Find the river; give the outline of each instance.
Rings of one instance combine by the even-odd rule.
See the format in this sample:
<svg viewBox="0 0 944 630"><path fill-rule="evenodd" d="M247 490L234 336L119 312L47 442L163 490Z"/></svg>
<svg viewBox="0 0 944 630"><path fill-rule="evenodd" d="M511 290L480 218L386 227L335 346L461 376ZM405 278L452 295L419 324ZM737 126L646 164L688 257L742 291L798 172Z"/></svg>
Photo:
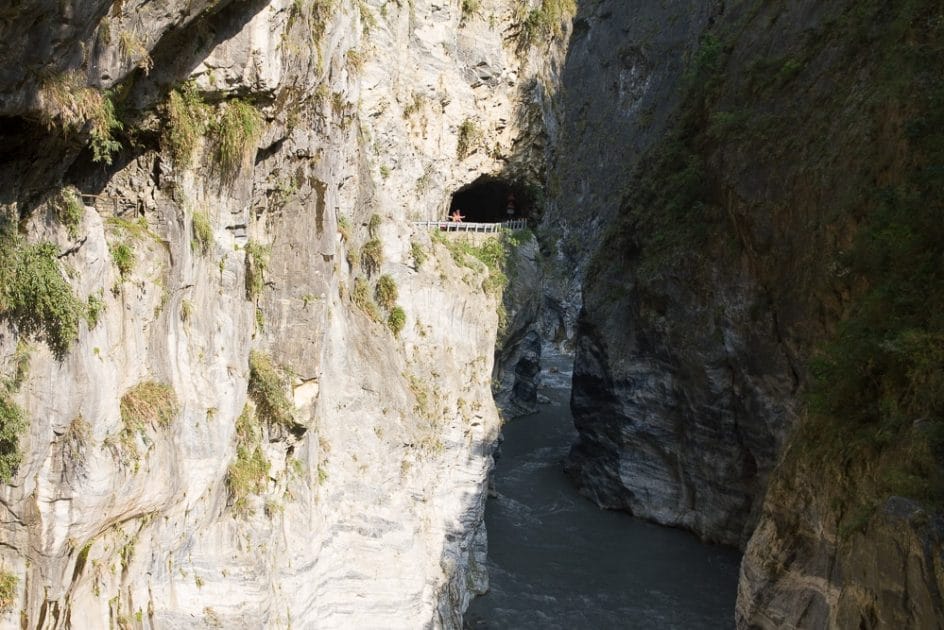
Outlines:
<svg viewBox="0 0 944 630"><path fill-rule="evenodd" d="M562 461L576 436L569 407L570 387L569 365L564 358L552 357L546 361L542 391L550 400L538 413L509 422L503 429L504 439L493 476L497 496L490 498L485 511L489 542L488 563L491 591L473 601L466 616L466 628L477 630L651 628L662 630L672 628L689 630L733 628L739 553L732 549L704 544L688 533L643 522L624 513L602 510L578 494L562 470Z"/></svg>

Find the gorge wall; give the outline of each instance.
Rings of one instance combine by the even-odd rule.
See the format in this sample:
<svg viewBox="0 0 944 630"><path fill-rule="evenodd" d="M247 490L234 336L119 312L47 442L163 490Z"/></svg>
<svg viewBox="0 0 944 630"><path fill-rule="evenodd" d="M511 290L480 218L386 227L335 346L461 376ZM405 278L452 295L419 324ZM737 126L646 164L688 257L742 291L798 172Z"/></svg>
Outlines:
<svg viewBox="0 0 944 630"><path fill-rule="evenodd" d="M942 420L940 333L941 265L941 67L944 21L939 4L928 2L755 3L719 2L619 3L581 2L564 68L561 101L566 105L548 185L561 191L548 209L549 252L580 273L560 276L559 293L582 307L574 321L576 356L572 404L579 435L566 466L582 491L601 505L693 531L706 540L746 547L737 611L740 627L940 627L942 616L941 426ZM590 255L580 246L601 230L606 235Z"/></svg>
<svg viewBox="0 0 944 630"><path fill-rule="evenodd" d="M4 627L458 627L470 596L485 589L484 489L499 422L490 387L501 296L488 267L409 223L441 217L452 191L485 173L525 181L543 169L540 83L553 68L552 57L521 42L521 8L506 0L482 0L474 8L436 0L387 1L113 2L19 3L0 9L0 140L0 201L4 213L2 258L3 370L0 598ZM517 339L531 323L515 313L505 333Z"/></svg>

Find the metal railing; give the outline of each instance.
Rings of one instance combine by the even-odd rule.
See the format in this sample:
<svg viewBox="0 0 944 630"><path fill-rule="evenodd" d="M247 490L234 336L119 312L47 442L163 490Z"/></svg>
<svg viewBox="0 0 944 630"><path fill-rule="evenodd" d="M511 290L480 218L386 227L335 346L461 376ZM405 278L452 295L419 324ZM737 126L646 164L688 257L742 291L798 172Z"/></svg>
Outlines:
<svg viewBox="0 0 944 630"><path fill-rule="evenodd" d="M142 216L144 213L143 203L139 201L106 195L80 194L83 204L94 207L101 214L108 216L125 216L130 214L132 217Z"/></svg>
<svg viewBox="0 0 944 630"><path fill-rule="evenodd" d="M441 231L452 232L477 233L495 233L505 230L514 231L523 229L527 227L527 219L517 219L498 223L455 222L453 221L421 221L413 222L413 226L429 229L437 229Z"/></svg>

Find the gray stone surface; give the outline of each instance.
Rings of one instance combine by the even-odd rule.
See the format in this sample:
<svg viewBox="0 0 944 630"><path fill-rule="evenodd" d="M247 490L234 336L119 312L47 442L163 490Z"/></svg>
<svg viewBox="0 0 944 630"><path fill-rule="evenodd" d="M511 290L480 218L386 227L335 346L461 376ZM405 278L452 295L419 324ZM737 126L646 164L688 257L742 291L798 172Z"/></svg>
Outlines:
<svg viewBox="0 0 944 630"><path fill-rule="evenodd" d="M0 114L9 158L0 163L3 211L21 214L28 239L56 242L77 296L102 295L106 309L97 327L82 324L78 341L61 362L41 343L32 343L29 378L15 398L31 419L19 473L0 490L0 568L19 577L13 606L1 617L4 626L105 628L115 624L162 628L224 627L457 628L471 596L487 588L483 515L486 480L500 423L490 389L500 299L481 290L485 266L461 267L410 220L440 218L452 191L483 174L500 174L520 143L518 82L533 76L501 33L514 8L509 0L483 0L479 16L460 25L459 4L434 1L339 3L321 25L307 2L166 2L21 4L1 10ZM247 401L248 359L252 350L265 352L288 373L295 427L263 426L262 450L270 463L263 490L246 498L252 515L236 516L227 479L236 454L235 422ZM85 148L93 121L76 112L77 128L64 134L61 106L50 101L42 79L72 71L66 103L120 83L125 127L114 165L94 164ZM398 338L351 302L356 278L365 278L357 252L374 235L382 244L381 272L394 278L407 322ZM132 438L140 454L136 460L121 449L119 400L128 389L146 379L171 385L181 409L169 427L147 426ZM161 145L167 91L189 79L210 107L191 162L178 165ZM236 96L256 106L264 121L236 173L221 178L214 124ZM93 194L74 239L53 218L54 197L65 183ZM261 292L247 295L248 244L267 248ZM119 278L108 249L120 241L133 245L137 263L128 278ZM461 162L456 155L460 124L473 119L484 135ZM205 256L191 245L194 212L208 217L213 237ZM115 201L143 212L143 224L108 219ZM4 365L13 354L18 334L6 326L0 335ZM428 254L421 267L411 257L414 243ZM375 235L367 229L373 214L381 219Z"/></svg>

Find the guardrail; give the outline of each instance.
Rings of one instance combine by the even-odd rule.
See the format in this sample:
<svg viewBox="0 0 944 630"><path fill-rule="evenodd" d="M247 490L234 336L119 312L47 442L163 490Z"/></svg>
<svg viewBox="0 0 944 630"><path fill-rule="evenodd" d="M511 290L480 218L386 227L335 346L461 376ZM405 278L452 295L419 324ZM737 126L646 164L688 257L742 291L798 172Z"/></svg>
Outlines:
<svg viewBox="0 0 944 630"><path fill-rule="evenodd" d="M515 231L523 229L527 227L527 219L517 219L498 223L486 223L443 221L421 221L413 222L413 226L429 229L435 229L448 232L495 233L505 230Z"/></svg>
<svg viewBox="0 0 944 630"><path fill-rule="evenodd" d="M94 207L101 214L108 216L123 216L130 214L135 217L144 215L143 202L106 195L80 194L83 204Z"/></svg>

